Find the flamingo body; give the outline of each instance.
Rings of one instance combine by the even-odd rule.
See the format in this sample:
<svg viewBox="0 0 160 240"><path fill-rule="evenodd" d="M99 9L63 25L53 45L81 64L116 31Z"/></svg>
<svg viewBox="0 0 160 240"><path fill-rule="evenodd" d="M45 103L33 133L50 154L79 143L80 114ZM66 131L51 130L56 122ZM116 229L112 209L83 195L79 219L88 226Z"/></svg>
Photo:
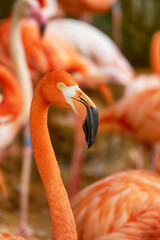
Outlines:
<svg viewBox="0 0 160 240"><path fill-rule="evenodd" d="M10 233L0 233L0 240L8 240L6 239L11 240L23 240L25 239L21 237L21 236L9 234Z"/></svg>
<svg viewBox="0 0 160 240"><path fill-rule="evenodd" d="M103 111L100 115L100 130L109 131L119 130L121 132L126 132L130 133L137 138L142 141L147 143L151 146L160 141L160 130L159 123L160 115L159 117L160 105L160 87L159 76L153 75L152 78L154 80L149 83L149 78L144 81L143 77L133 83L133 89L131 84L126 91L126 96L125 96L110 107ZM148 79L148 84L146 83Z"/></svg>
<svg viewBox="0 0 160 240"><path fill-rule="evenodd" d="M149 240L154 239L159 239L160 233L159 220L160 222L160 179L158 174L145 170L131 170L113 174L90 186L76 195L72 202L72 207L77 227L77 231L79 239L84 240L89 240L93 239L100 240L113 240L118 239L122 240L139 239Z"/></svg>
<svg viewBox="0 0 160 240"><path fill-rule="evenodd" d="M97 68L93 75L97 74L100 76L105 76L112 81L116 81L125 85L127 85L134 79L135 73L129 62L127 61L118 48L110 38L105 34L100 31L94 27L84 22L78 20L68 19L55 19L57 20L50 21L46 29L45 36L47 39L51 34L55 34L59 36L64 37L75 47L78 53L90 61L93 65L97 66Z"/></svg>

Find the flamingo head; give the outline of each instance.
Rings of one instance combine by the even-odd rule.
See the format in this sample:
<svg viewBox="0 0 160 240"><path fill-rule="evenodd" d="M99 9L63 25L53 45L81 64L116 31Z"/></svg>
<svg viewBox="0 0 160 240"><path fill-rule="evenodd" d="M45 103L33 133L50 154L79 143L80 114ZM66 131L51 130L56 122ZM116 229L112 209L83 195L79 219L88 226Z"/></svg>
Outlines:
<svg viewBox="0 0 160 240"><path fill-rule="evenodd" d="M95 105L92 101L79 87L75 79L68 73L64 71L60 71L59 70L51 72L43 78L43 86L41 89L41 93L48 104L49 103L55 104L61 107L66 108L73 109L78 117L81 119L85 136L86 142L88 146L88 148L92 146L95 140L98 128L98 111Z"/></svg>
<svg viewBox="0 0 160 240"><path fill-rule="evenodd" d="M14 5L13 8L14 11L19 18L32 18L36 20L39 23L41 32L43 35L45 27L45 26L47 22L47 18L44 16L39 3L37 0L17 0Z"/></svg>

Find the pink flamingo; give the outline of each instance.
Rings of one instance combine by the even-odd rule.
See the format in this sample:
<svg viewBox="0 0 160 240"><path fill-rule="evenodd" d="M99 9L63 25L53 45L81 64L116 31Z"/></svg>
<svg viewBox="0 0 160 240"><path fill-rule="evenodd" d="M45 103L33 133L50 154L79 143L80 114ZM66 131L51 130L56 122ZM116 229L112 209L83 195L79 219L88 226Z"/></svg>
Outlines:
<svg viewBox="0 0 160 240"><path fill-rule="evenodd" d="M160 100L159 96L160 88L160 79L159 75L153 74L151 75L141 75L137 77L135 81L126 88L124 96L118 101L114 104L101 112L99 120L100 122L100 131L106 132L111 131L117 131L123 133L127 133L142 142L149 146L149 150L152 155L152 160L156 161L157 157L159 154L160 128L159 127L159 104ZM159 165L159 162L155 163Z"/></svg>

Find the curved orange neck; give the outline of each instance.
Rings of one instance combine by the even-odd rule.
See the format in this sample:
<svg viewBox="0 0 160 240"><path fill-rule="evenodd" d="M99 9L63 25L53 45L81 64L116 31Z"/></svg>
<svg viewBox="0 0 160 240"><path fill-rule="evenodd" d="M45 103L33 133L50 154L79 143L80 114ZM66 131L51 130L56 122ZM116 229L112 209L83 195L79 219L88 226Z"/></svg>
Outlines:
<svg viewBox="0 0 160 240"><path fill-rule="evenodd" d="M0 66L0 85L2 86L3 92L3 99L1 103L0 104L0 116L8 115L9 114L13 115L13 117L16 117L20 112L22 105L22 98L17 80L16 79L12 73L6 68L2 66Z"/></svg>
<svg viewBox="0 0 160 240"><path fill-rule="evenodd" d="M47 125L47 115L48 111L49 103L45 102L45 101L41 95L41 87L43 82L41 81L35 91L33 99L31 106L30 119L31 135L33 147L33 151L40 175L42 179L46 192L48 200L50 211L51 217L54 236L54 240L76 240L77 238L76 228L69 201L68 196L63 184L58 166L53 148L51 143Z"/></svg>

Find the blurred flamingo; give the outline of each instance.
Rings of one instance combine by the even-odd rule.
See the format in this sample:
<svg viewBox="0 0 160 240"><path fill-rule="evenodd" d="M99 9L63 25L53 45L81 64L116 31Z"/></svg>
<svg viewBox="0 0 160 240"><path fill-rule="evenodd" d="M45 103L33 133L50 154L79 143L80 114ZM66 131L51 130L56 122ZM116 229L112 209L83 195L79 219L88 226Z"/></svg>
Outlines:
<svg viewBox="0 0 160 240"><path fill-rule="evenodd" d="M29 115L30 105L32 97L32 85L28 68L25 57L25 52L24 54L23 46L20 33L19 24L20 19L26 17L34 17L41 24L43 24L45 20L41 13L40 14L40 9L37 1L27 0L17 0L13 7L13 11L11 25L10 49L14 67L14 70L19 83L23 99L23 103L22 110L17 118L12 122L4 125L4 124L0 126L0 143L1 149L5 148L11 144L16 137L22 127L27 123ZM28 188L29 182L28 184L29 179L26 179L24 172L26 173L28 168L31 163L32 153L32 148L30 138L28 124L25 130L26 130L27 134L25 134L25 144L26 148L24 149L23 158L22 186L21 207L21 217L20 224L21 232L27 233L27 218L28 204L26 199L28 198ZM25 181L25 187L23 186Z"/></svg>
<svg viewBox="0 0 160 240"><path fill-rule="evenodd" d="M159 75L153 74L151 75L141 75L137 77L135 81L126 88L123 98L118 101L114 104L101 112L99 120L100 124L100 131L117 131L122 133L126 133L146 144L148 147L152 156L152 160L156 161L160 149L157 144L159 143L160 139L159 115L160 107L160 79ZM155 163L159 165L159 162Z"/></svg>
<svg viewBox="0 0 160 240"><path fill-rule="evenodd" d="M50 211L53 230L54 240L62 239L69 240L74 240L78 239L87 240L101 240L130 239L135 240L139 239L150 240L155 240L159 238L160 232L159 224L160 218L160 179L159 174L144 170L130 170L114 174L90 186L81 192L73 199L72 203L73 215L72 213L67 193L64 187L61 177L58 165L53 148L51 143L47 126L47 114L50 103L66 108L72 108L82 121L87 143L89 147L93 144L97 130L98 124L98 114L94 104L80 89L72 76L62 71L56 71L48 74L40 81L35 91L31 107L30 118L31 134L34 154L38 169L43 182L48 200ZM23 238L5 233L0 234L1 239L17 239L21 240Z"/></svg>
<svg viewBox="0 0 160 240"><path fill-rule="evenodd" d="M45 38L50 39L56 36L63 37L69 41L76 49L79 54L92 63L94 67L90 73L90 79L94 78L97 74L97 77L106 77L108 80L117 82L122 84L126 86L134 79L135 73L132 67L128 61L123 55L118 48L108 36L99 30L92 26L82 21L71 19L54 19L48 23L45 32Z"/></svg>

